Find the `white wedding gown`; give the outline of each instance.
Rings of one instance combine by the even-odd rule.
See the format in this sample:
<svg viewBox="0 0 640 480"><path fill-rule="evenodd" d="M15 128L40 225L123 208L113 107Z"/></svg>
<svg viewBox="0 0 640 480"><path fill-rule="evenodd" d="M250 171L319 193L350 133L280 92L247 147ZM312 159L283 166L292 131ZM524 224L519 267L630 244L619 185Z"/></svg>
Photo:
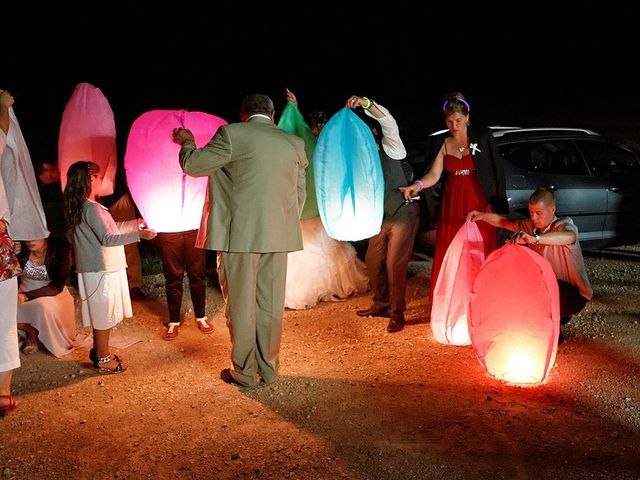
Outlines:
<svg viewBox="0 0 640 480"><path fill-rule="evenodd" d="M285 299L285 307L291 309L303 309L312 307L320 301L336 301L357 293L366 293L369 289L369 281L364 263L357 257L355 249L350 243L332 239L327 234L319 216L311 219L301 221L304 250L288 253L288 260Z"/></svg>

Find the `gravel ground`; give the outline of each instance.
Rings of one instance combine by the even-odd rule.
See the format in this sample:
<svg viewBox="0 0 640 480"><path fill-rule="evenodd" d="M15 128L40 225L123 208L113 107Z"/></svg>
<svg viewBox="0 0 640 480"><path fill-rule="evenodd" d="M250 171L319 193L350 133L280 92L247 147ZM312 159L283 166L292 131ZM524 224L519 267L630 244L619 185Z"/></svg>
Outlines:
<svg viewBox="0 0 640 480"><path fill-rule="evenodd" d="M586 253L586 262L595 293L594 300L562 330L566 340L559 345L556 364L544 385L524 388L502 384L486 375L470 347L444 346L434 342L425 312L430 258L419 256L411 262L406 329L394 334L385 333L386 319L356 317L354 309L369 306L369 293L340 302L323 303L306 311L286 311L283 337L281 378L270 386L244 392L219 380L219 372L229 364L230 347L218 290L209 285L207 311L217 330L208 337L197 332L191 311L187 311L181 335L171 343L160 339L166 311L162 275L146 276L144 288L151 299L134 303L134 318L125 321L114 333L114 339L136 341L133 345L116 350L128 359L131 368L120 376L99 376L89 368L87 349L81 347L60 361L42 351L22 359L22 366L15 374L14 393L22 405L0 422L0 472L3 479L135 479L139 478L270 479L640 479L640 245Z"/></svg>

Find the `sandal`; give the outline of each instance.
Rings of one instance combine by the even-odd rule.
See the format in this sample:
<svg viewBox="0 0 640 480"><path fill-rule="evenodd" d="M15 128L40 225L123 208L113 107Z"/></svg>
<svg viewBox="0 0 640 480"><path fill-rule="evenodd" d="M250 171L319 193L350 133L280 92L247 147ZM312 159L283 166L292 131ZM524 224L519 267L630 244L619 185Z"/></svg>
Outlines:
<svg viewBox="0 0 640 480"><path fill-rule="evenodd" d="M0 398L5 398L9 399L9 403L6 405L0 406L0 417L4 417L5 416L11 411L17 407L19 403L14 399L13 399L11 395L0 395Z"/></svg>
<svg viewBox="0 0 640 480"><path fill-rule="evenodd" d="M95 357L98 359L94 363L94 367L96 368L99 374L114 374L121 373L127 370L128 366L122 362L122 360L116 355L109 354L104 357ZM116 366L112 368L107 367L102 365L112 362L111 361L117 362Z"/></svg>
<svg viewBox="0 0 640 480"><path fill-rule="evenodd" d="M178 335L180 331L180 323L176 322L170 322L165 330L165 331L162 336L163 340L171 341L175 339Z"/></svg>
<svg viewBox="0 0 640 480"><path fill-rule="evenodd" d="M91 348L89 354L90 361L93 363L94 368L99 368L99 358L95 349L96 348ZM113 359L116 361L121 361L120 357L116 354L113 354Z"/></svg>
<svg viewBox="0 0 640 480"><path fill-rule="evenodd" d="M205 316L201 318L196 318L196 323L199 330L204 334L208 334L213 333L214 329L213 325L208 324L207 321L208 320L207 316Z"/></svg>

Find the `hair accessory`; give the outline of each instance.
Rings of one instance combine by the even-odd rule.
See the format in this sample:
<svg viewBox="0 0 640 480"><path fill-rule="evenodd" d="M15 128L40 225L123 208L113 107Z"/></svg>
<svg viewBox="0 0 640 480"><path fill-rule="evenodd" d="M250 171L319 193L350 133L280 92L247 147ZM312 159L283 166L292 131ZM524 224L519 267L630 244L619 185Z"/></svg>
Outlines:
<svg viewBox="0 0 640 480"><path fill-rule="evenodd" d="M465 105L467 109L467 113L471 112L470 111L470 107L467 101L462 98L456 97L449 97L451 98L447 98L443 105L443 112L445 112L448 104L453 100L459 101Z"/></svg>

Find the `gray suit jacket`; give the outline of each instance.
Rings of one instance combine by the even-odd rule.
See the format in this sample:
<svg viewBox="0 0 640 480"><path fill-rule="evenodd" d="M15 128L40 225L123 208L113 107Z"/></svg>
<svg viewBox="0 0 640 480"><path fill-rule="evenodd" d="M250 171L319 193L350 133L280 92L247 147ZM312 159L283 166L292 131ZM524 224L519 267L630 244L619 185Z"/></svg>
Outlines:
<svg viewBox="0 0 640 480"><path fill-rule="evenodd" d="M263 253L296 251L303 249L300 225L300 216L305 202L305 170L308 164L303 140L280 129L272 121L262 117L253 117L248 122L231 124L221 127L207 145L199 149L191 142L185 142L180 151L180 162L184 172L193 176L209 176L208 197L203 209L203 216L196 246L218 251Z"/></svg>

